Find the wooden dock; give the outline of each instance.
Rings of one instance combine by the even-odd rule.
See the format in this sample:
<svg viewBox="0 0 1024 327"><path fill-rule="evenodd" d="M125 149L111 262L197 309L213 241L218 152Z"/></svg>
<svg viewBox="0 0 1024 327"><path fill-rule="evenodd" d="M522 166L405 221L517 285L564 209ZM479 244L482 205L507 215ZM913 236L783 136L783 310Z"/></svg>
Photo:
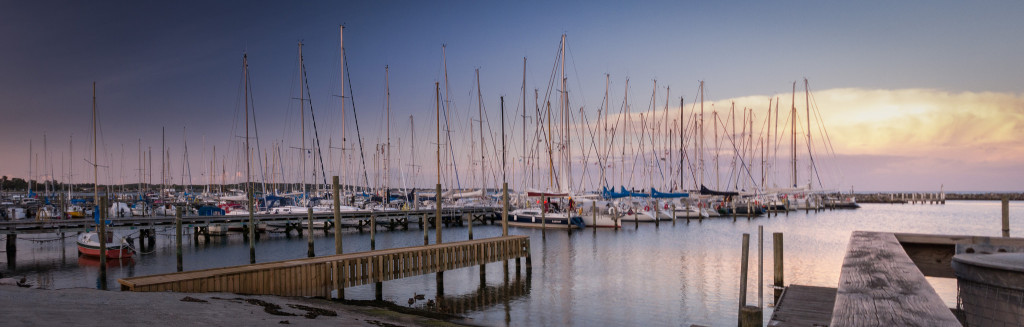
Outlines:
<svg viewBox="0 0 1024 327"><path fill-rule="evenodd" d="M335 290L412 276L432 273L524 257L529 258L530 250L529 237L517 235L439 244L335 255L184 272L119 279L123 290L147 292L171 291L180 292L223 292L260 295L329 297Z"/></svg>
<svg viewBox="0 0 1024 327"><path fill-rule="evenodd" d="M832 313L836 298L837 288L820 287L799 285L789 285L783 292L781 297L776 305L772 316L767 326L778 327L805 326L809 327L818 326L829 326L832 319Z"/></svg>
<svg viewBox="0 0 1024 327"><path fill-rule="evenodd" d="M925 278L893 233L856 231L852 233L842 268L830 326L961 326L959 322Z"/></svg>
<svg viewBox="0 0 1024 327"><path fill-rule="evenodd" d="M0 221L0 234L24 234L74 232L95 228L94 219L69 219ZM421 219L426 218L427 223L433 224L435 209L421 209L417 210L363 211L350 211L342 212L340 217L344 226L369 227L368 220L372 217L379 219L404 219L403 223L408 224L410 219L417 218ZM471 220L484 221L500 221L500 210L487 207L468 207L464 208L442 208L442 216L444 224L459 224L468 216ZM121 229L150 229L160 226L173 227L176 219L172 216L154 216L150 217L108 218L111 223L108 228ZM248 216L220 216L182 216L182 224L187 228L215 225L238 226L248 223ZM265 222L298 223L307 221L307 213L292 213L294 214L255 215L254 219L259 223ZM334 221L333 213L314 214L314 222Z"/></svg>

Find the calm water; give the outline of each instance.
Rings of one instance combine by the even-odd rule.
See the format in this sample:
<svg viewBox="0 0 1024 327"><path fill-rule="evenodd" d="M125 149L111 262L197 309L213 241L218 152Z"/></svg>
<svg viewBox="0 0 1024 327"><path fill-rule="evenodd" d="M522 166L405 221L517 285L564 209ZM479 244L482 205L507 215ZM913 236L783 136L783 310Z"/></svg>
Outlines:
<svg viewBox="0 0 1024 327"><path fill-rule="evenodd" d="M510 280L520 291L506 299L486 301L464 313L472 322L488 325L716 325L736 324L742 232L751 234L750 278L748 284L748 304L757 305L757 225L764 225L765 267L764 277L765 320L771 316L772 253L771 232L785 233L785 283L836 287L850 232L856 230L1001 236L1000 203L952 201L945 205L907 205L865 204L861 209L828 211L807 214L800 212L752 220L723 218L662 223L659 229L652 224L641 224L637 230L630 223L620 231L606 230L574 232L549 231L543 236L540 230L510 228L512 234L530 235L534 269L529 277L524 272L517 284L513 264ZM30 283L47 288L98 287L98 262L78 257L72 235L61 242L56 235L24 235L19 238L16 267L12 270L4 255L1 268L5 276L26 276ZM248 264L248 247L239 234L196 241L185 237L184 266L188 270ZM172 272L176 268L172 230L158 231L155 252L108 268L107 288L118 290L117 278ZM257 242L257 259L261 262L306 257L306 238L272 233ZM384 282L383 297L403 305L415 294L437 295L434 274ZM448 298L468 299L480 296L479 267L445 272L444 295ZM423 232L412 226L409 231L378 232L377 249L421 245ZM346 253L369 250L369 233L345 232L342 236ZM956 284L953 279L929 278L949 307L955 306ZM505 282L501 264L489 264L486 271L487 298ZM1024 233L1024 203L1011 203L1011 234ZM315 234L316 255L334 254L333 235ZM346 289L348 299L374 299L373 285ZM444 241L467 240L466 227L444 229ZM501 235L500 226L474 226L475 238ZM422 307L425 301L417 301L413 306ZM429 235L433 244L434 230Z"/></svg>

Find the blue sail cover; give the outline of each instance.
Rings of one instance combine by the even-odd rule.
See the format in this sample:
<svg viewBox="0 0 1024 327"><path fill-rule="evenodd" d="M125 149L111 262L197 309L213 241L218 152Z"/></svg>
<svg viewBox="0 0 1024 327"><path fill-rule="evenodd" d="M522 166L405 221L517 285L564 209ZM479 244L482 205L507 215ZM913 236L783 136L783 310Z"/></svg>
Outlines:
<svg viewBox="0 0 1024 327"><path fill-rule="evenodd" d="M684 197L688 198L689 194L684 192L682 193L673 193L669 192L667 193L659 192L655 189L652 186L651 191L651 197L656 198L684 198Z"/></svg>
<svg viewBox="0 0 1024 327"><path fill-rule="evenodd" d="M602 187L602 191L601 194L603 198L609 199L613 199L625 197L629 196L628 194L622 193L617 193L613 191L607 189L607 187Z"/></svg>
<svg viewBox="0 0 1024 327"><path fill-rule="evenodd" d="M648 197L651 195L644 193L627 191L624 187L620 186L620 192L614 192L603 187L602 190L602 197L609 199L613 199L627 197Z"/></svg>

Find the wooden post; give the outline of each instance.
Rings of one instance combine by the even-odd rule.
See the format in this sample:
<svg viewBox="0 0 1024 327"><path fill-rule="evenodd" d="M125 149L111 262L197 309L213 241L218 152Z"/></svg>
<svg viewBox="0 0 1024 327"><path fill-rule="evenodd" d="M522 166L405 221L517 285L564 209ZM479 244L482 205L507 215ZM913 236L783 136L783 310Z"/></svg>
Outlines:
<svg viewBox="0 0 1024 327"><path fill-rule="evenodd" d="M773 271L774 279L774 303L777 304L783 288L784 284L783 245L783 233L777 232L773 234L773 243L774 273Z"/></svg>
<svg viewBox="0 0 1024 327"><path fill-rule="evenodd" d="M745 306L740 309L740 319L739 326L744 327L758 327L763 326L763 313L762 309L754 306Z"/></svg>
<svg viewBox="0 0 1024 327"><path fill-rule="evenodd" d="M462 216L468 218L468 240L473 240L473 216L474 215L470 214L463 213Z"/></svg>
<svg viewBox="0 0 1024 327"><path fill-rule="evenodd" d="M370 217L370 244L371 250L375 250L375 243L376 221L376 214L373 212L371 212Z"/></svg>
<svg viewBox="0 0 1024 327"><path fill-rule="evenodd" d="M6 238L6 248L8 264L8 270L13 271L16 269L16 258L17 246L16 242L17 238L17 234L9 233Z"/></svg>
<svg viewBox="0 0 1024 327"><path fill-rule="evenodd" d="M442 233L441 229L442 225L442 204L441 189L441 185L439 182L436 186L436 204L435 227L436 229L435 244L442 244Z"/></svg>
<svg viewBox="0 0 1024 327"><path fill-rule="evenodd" d="M758 289L758 308L763 310L763 226L759 224L758 229L758 281L757 285Z"/></svg>
<svg viewBox="0 0 1024 327"><path fill-rule="evenodd" d="M175 219L175 235L177 272L183 272L182 240L182 209L180 208L176 208Z"/></svg>
<svg viewBox="0 0 1024 327"><path fill-rule="evenodd" d="M247 197L248 201L247 204L249 220L248 227L249 244L250 264L254 264L256 260L255 251L255 232L256 228L254 216L254 207L253 205L254 199L252 191L253 188L248 186L250 186L247 181Z"/></svg>
<svg viewBox="0 0 1024 327"><path fill-rule="evenodd" d="M685 217L687 218L687 222L689 222L691 214L690 211L690 201L685 201Z"/></svg>
<svg viewBox="0 0 1024 327"><path fill-rule="evenodd" d="M747 283L748 269L749 247L749 233L742 233L741 265L740 278L738 312L739 319L738 320L738 324L742 324L742 309L746 306L747 298Z"/></svg>
<svg viewBox="0 0 1024 327"><path fill-rule="evenodd" d="M1001 200L1002 204L1002 229L1003 237L1010 237L1009 216L1009 198L1007 195L1003 195Z"/></svg>
<svg viewBox="0 0 1024 327"><path fill-rule="evenodd" d="M502 217L502 236L508 236L508 207L509 209L508 202L509 199L508 194L508 186L507 182L503 182L503 194Z"/></svg>
<svg viewBox="0 0 1024 327"><path fill-rule="evenodd" d="M334 218L334 222L335 244L336 254L342 254L343 252L340 217L340 198L339 177L334 175L332 179L333 193L333 202L334 206L333 210Z"/></svg>
<svg viewBox="0 0 1024 327"><path fill-rule="evenodd" d="M547 212L549 206L548 199L546 196L542 196L542 208L541 212L542 224L542 237L546 237L546 210Z"/></svg>
<svg viewBox="0 0 1024 327"><path fill-rule="evenodd" d="M309 257L315 257L313 234L313 212L312 207L307 207L307 225L308 223L307 229L308 235L307 240L308 244L307 255Z"/></svg>
<svg viewBox="0 0 1024 327"><path fill-rule="evenodd" d="M597 203L596 199L594 203L591 208L591 209L593 224L593 234L597 235L596 234L597 226Z"/></svg>

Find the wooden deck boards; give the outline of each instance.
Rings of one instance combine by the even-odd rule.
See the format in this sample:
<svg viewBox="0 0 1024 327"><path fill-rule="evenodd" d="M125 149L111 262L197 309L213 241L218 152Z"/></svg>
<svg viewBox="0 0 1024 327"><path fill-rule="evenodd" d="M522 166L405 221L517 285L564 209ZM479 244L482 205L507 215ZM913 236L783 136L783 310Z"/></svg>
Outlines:
<svg viewBox="0 0 1024 327"><path fill-rule="evenodd" d="M836 299L832 315L831 326L959 326L961 325L907 254L893 233L856 231L852 233L842 268Z"/></svg>
<svg viewBox="0 0 1024 327"><path fill-rule="evenodd" d="M119 279L123 290L140 291L223 292L293 296L329 296L338 285L349 287L390 280L410 276L454 269L529 256L529 237L517 235L429 245L270 262L239 266L199 270Z"/></svg>
<svg viewBox="0 0 1024 327"><path fill-rule="evenodd" d="M832 319L832 312L836 297L836 288L821 287L798 285L790 285L784 292L775 308L768 326L775 327L806 326L828 326Z"/></svg>

